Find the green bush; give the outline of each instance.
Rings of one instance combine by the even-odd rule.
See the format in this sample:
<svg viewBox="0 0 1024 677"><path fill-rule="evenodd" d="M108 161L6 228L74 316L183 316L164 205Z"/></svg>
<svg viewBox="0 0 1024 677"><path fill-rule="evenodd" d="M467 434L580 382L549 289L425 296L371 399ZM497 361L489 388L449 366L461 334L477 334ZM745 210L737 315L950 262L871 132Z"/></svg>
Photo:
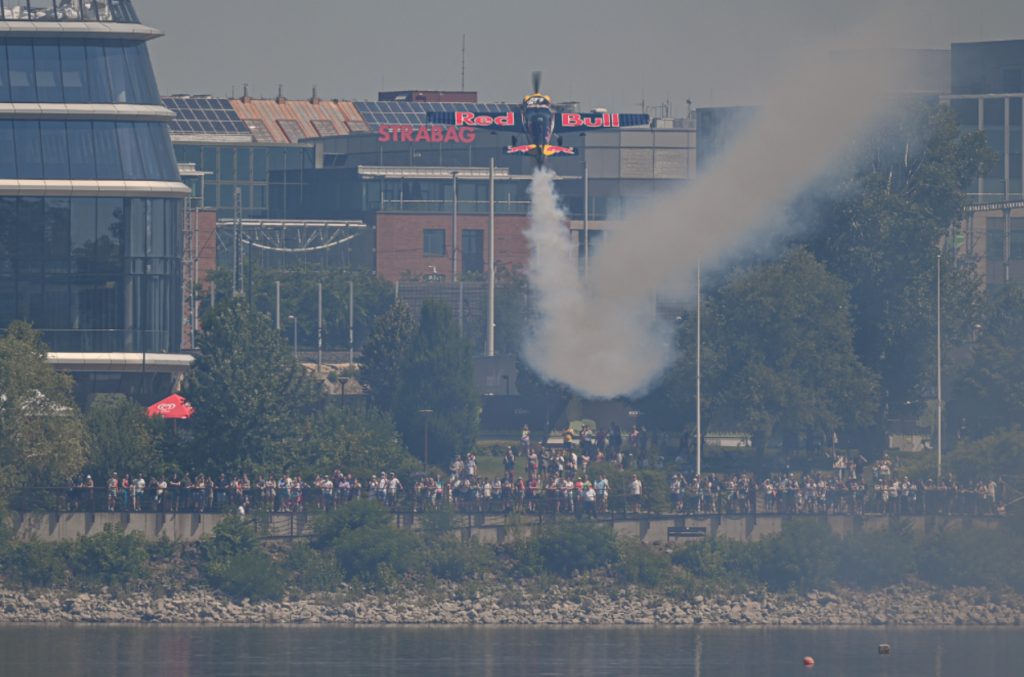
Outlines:
<svg viewBox="0 0 1024 677"><path fill-rule="evenodd" d="M200 546L207 559L211 561L230 557L241 553L252 552L259 547L260 539L255 529L252 525L233 515L229 515L214 526L214 534L213 538L205 537L201 540Z"/></svg>
<svg viewBox="0 0 1024 677"><path fill-rule="evenodd" d="M236 600L248 598L252 601L270 600L279 601L283 598L287 576L278 564L273 561L267 553L260 551L238 553L212 562L207 566L207 574L210 584Z"/></svg>
<svg viewBox="0 0 1024 677"><path fill-rule="evenodd" d="M477 574L483 574L493 570L495 563L495 552L493 547L481 544L475 540L464 543L452 538L440 538L428 542L427 561L432 574L437 577L459 582Z"/></svg>
<svg viewBox="0 0 1024 677"><path fill-rule="evenodd" d="M852 583L865 589L889 586L900 582L915 571L915 538L909 520L892 520L887 528L875 531L860 531L846 537L839 548L837 562L837 580L844 584Z"/></svg>
<svg viewBox="0 0 1024 677"><path fill-rule="evenodd" d="M775 590L800 589L828 589L832 584L840 541L839 537L833 533L827 521L811 519L784 520L782 531L761 539L757 544L762 548L759 579Z"/></svg>
<svg viewBox="0 0 1024 677"><path fill-rule="evenodd" d="M299 542L292 545L287 551L288 559L288 570L294 572L294 583L305 592L326 591L333 591L344 581L344 574L332 552L322 553L312 548L307 543Z"/></svg>
<svg viewBox="0 0 1024 677"><path fill-rule="evenodd" d="M684 568L691 574L712 587L727 590L742 589L759 584L761 547L756 543L748 543L716 536L709 536L686 545L674 552L671 557L673 563Z"/></svg>
<svg viewBox="0 0 1024 677"><path fill-rule="evenodd" d="M617 556L614 533L611 527L571 520L561 520L541 525L536 536L537 551L544 568L549 571L565 577L570 576L573 571L585 572L615 561Z"/></svg>
<svg viewBox="0 0 1024 677"><path fill-rule="evenodd" d="M24 587L51 587L64 579L67 571L67 564L57 545L32 539L14 544L7 556L5 570L21 581Z"/></svg>
<svg viewBox="0 0 1024 677"><path fill-rule="evenodd" d="M422 540L418 534L408 529L399 529L392 523L393 517L385 508L375 501L353 501L342 507L319 516L312 523L313 538L312 545L322 551L331 551L348 579L356 576L365 581L383 583L381 564L388 566L388 575L405 573L421 561Z"/></svg>
<svg viewBox="0 0 1024 677"><path fill-rule="evenodd" d="M672 564L669 556L665 553L657 551L634 538L621 539L616 543L617 559L614 569L615 578L621 583L639 585L647 587L657 587L665 584L670 576Z"/></svg>
<svg viewBox="0 0 1024 677"><path fill-rule="evenodd" d="M955 529L935 534L923 540L916 551L916 564L919 578L939 586L984 586L995 591L1008 587L1024 594L1024 540L1012 535L1005 530L972 529Z"/></svg>
<svg viewBox="0 0 1024 677"><path fill-rule="evenodd" d="M158 540L147 543L146 547L151 560L157 562L170 560L180 548L181 544L177 539L173 541L163 532Z"/></svg>
<svg viewBox="0 0 1024 677"><path fill-rule="evenodd" d="M116 585L123 586L131 582L148 576L149 572L148 564L149 558L145 539L141 532L126 533L122 524L106 523L102 533L89 537L79 535L77 540L66 544L66 557L72 573L83 580L100 582L106 585Z"/></svg>
<svg viewBox="0 0 1024 677"><path fill-rule="evenodd" d="M331 547L337 539L349 532L362 529L380 529L392 525L395 517L377 501L357 500L348 503L337 509L320 514L310 522L310 528L313 534L312 544L319 549Z"/></svg>

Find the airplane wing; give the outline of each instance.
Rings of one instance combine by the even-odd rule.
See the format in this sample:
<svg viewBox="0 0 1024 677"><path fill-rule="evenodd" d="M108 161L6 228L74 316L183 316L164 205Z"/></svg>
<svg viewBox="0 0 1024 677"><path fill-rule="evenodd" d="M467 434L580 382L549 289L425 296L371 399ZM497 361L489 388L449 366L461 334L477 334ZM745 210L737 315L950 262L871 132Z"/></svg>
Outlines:
<svg viewBox="0 0 1024 677"><path fill-rule="evenodd" d="M572 147L564 147L560 146L546 145L541 148L533 144L528 145L514 146L506 146L503 151L506 155L527 155L536 156L542 153L545 157L556 156L574 156L578 154L577 149Z"/></svg>
<svg viewBox="0 0 1024 677"><path fill-rule="evenodd" d="M645 114L574 113L563 113L556 115L555 132L586 131L593 130L643 126L647 126L651 123L649 116Z"/></svg>
<svg viewBox="0 0 1024 677"><path fill-rule="evenodd" d="M493 115L485 115L469 112L454 112L428 111L426 115L428 124L475 127L481 129L489 129L509 131L522 131L522 119L521 114L515 111L509 111Z"/></svg>

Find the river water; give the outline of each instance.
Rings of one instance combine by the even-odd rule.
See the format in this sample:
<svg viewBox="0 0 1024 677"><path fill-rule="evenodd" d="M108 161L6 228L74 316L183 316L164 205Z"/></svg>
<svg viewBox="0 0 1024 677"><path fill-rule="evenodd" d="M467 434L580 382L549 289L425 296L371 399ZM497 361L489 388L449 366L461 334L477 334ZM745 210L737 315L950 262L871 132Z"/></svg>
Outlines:
<svg viewBox="0 0 1024 677"><path fill-rule="evenodd" d="M1024 628L897 629L893 628L586 628L555 626L539 627L267 627L41 626L0 626L0 675L27 677L124 676L141 677L238 675L260 677L366 675L450 677L557 676L561 677L636 676L804 676L978 677L1019 674L1024 661ZM817 665L809 669L802 666L803 656L813 656ZM891 655L879 656L878 644L891 644Z"/></svg>

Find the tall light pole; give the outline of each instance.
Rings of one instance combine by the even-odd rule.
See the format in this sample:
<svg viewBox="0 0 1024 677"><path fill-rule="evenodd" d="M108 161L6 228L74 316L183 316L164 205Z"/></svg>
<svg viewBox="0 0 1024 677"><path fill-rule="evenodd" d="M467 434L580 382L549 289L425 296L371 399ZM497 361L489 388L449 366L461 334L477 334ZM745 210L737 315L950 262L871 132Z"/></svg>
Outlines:
<svg viewBox="0 0 1024 677"><path fill-rule="evenodd" d="M457 272L457 238L458 234L457 227L457 172L452 172L453 205L452 214L452 282L456 282Z"/></svg>
<svg viewBox="0 0 1024 677"><path fill-rule="evenodd" d="M583 229L584 237L584 280L585 286L589 281L589 177L587 160L583 162L584 168L584 225Z"/></svg>
<svg viewBox="0 0 1024 677"><path fill-rule="evenodd" d="M352 367L354 360L353 352L354 350L354 283L350 279L349 284L350 297L349 298L349 366Z"/></svg>
<svg viewBox="0 0 1024 677"><path fill-rule="evenodd" d="M294 334L293 351L294 357L297 362L297 317L291 315L287 318L294 322Z"/></svg>
<svg viewBox="0 0 1024 677"><path fill-rule="evenodd" d="M429 409L419 410L419 412L424 416L424 471L427 472L428 460L428 422L429 416L434 411Z"/></svg>
<svg viewBox="0 0 1024 677"><path fill-rule="evenodd" d="M941 356L941 251L937 257L937 478L941 482L942 472L942 380L941 371L942 367Z"/></svg>
<svg viewBox="0 0 1024 677"><path fill-rule="evenodd" d="M318 318L317 357L317 371L318 377L321 372L322 362L322 345L323 323L322 292L322 283L318 283Z"/></svg>
<svg viewBox="0 0 1024 677"><path fill-rule="evenodd" d="M276 311L275 315L276 319L276 328L280 333L281 325L280 303L281 297L281 292L280 281L276 281Z"/></svg>
<svg viewBox="0 0 1024 677"><path fill-rule="evenodd" d="M698 260L697 279L697 333L696 356L696 384L697 388L696 399L697 410L696 415L696 469L698 477L701 473L702 436L701 401L701 366L700 362L701 358L701 277L700 260Z"/></svg>
<svg viewBox="0 0 1024 677"><path fill-rule="evenodd" d="M486 340L486 354L489 358L494 356L494 315L495 293L495 194L494 171L494 158L491 156L489 170L489 236L488 263L489 267L488 284L488 314Z"/></svg>

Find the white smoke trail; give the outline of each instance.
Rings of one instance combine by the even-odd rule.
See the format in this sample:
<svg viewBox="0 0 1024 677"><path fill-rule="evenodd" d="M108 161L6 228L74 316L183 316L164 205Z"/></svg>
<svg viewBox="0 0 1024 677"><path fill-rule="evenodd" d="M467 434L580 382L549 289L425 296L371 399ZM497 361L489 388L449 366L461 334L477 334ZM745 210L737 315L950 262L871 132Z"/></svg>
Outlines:
<svg viewBox="0 0 1024 677"><path fill-rule="evenodd" d="M544 376L570 385L583 394L598 397L606 397L639 389L671 357L667 331L653 319L653 297L629 307L616 308L614 316L609 316L599 304L588 303L582 281L573 263L574 246L570 240L567 216L558 204L553 171L543 168L535 171L530 189L531 199L530 228L525 234L533 249L529 275L536 297L537 322L533 336L525 344L524 355L533 368ZM577 348L588 350L586 355L575 355ZM609 375L616 379L615 383L603 382ZM629 374L637 374L639 379L622 378Z"/></svg>
<svg viewBox="0 0 1024 677"><path fill-rule="evenodd" d="M585 290L569 261L571 250L564 214L557 209L551 174L539 171L534 180L532 222L528 237L535 248L530 283L539 296L539 322L523 351L528 362L545 378L566 384L587 397L606 397L643 393L674 357L667 337L670 329L654 319L652 296L691 298L695 269L700 259L707 264L725 261L771 233L764 232L789 201L828 170L843 152L869 129L885 108L879 88L871 86L868 73L833 73L820 58L786 73L785 82L713 167L679 193L635 215L614 231L606 231L603 246L591 257L589 290Z"/></svg>

